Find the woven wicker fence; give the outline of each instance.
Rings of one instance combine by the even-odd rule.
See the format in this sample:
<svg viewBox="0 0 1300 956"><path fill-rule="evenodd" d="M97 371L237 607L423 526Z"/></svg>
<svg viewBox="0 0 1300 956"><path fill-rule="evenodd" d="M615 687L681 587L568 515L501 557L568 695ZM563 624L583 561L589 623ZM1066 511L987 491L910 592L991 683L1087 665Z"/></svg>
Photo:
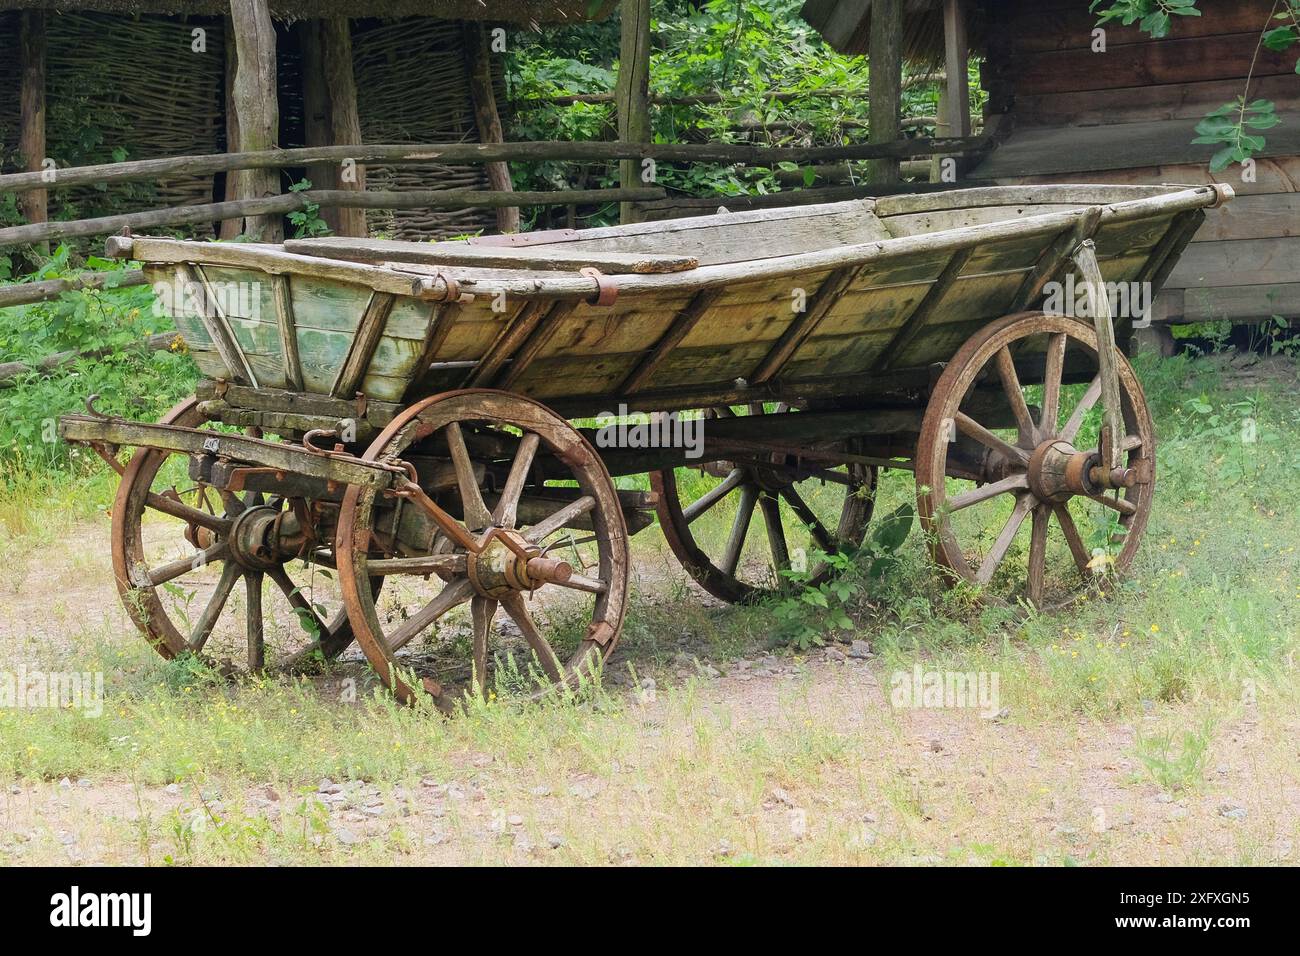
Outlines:
<svg viewBox="0 0 1300 956"><path fill-rule="evenodd" d="M357 21L353 28L354 61L363 138L366 143L429 143L478 142L478 136L466 73L461 28L458 22L422 18L384 21ZM443 238L497 228L494 211L485 209L439 210L373 210L368 216L369 231L404 239ZM373 190L488 188L482 166L452 166L439 163L395 166L373 165L367 167L367 188Z"/></svg>

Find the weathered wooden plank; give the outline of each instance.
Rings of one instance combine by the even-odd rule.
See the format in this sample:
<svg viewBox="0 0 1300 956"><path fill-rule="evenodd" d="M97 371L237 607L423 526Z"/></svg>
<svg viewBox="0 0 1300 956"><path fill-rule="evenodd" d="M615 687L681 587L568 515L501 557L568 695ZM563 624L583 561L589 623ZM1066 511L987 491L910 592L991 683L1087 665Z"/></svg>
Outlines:
<svg viewBox="0 0 1300 956"><path fill-rule="evenodd" d="M1106 125L1157 120L1191 120L1193 124L1211 110L1241 94L1245 82L1239 78L1174 84L1127 87L1109 90L1073 91L1017 96L1013 107L1017 128L1045 126L1049 127ZM1251 85L1250 97L1275 100L1279 115L1289 112L1300 100L1294 76L1279 75L1255 78Z"/></svg>
<svg viewBox="0 0 1300 956"><path fill-rule="evenodd" d="M679 314L651 351L622 384L622 390L631 393L645 388L657 368L671 351L681 343L704 316L724 294L721 289L710 289L698 293Z"/></svg>
<svg viewBox="0 0 1300 956"><path fill-rule="evenodd" d="M1081 5L1071 0L1003 0L990 11L991 25L1012 49L1023 53L1091 49L1098 15L1085 4ZM1202 5L1200 16L1173 16L1170 37L1187 38L1214 36L1225 34L1258 32L1268 20L1272 5L1271 0L1236 0L1229 4ZM1154 40L1136 24L1125 26L1117 19L1105 24L1107 49L1130 44L1156 44L1164 41Z"/></svg>
<svg viewBox="0 0 1300 956"><path fill-rule="evenodd" d="M838 296L853 279L857 270L853 268L844 268L833 271L822 283L811 297L803 314L797 317L748 378L755 384L762 384L775 377L817 327L818 324L834 304Z"/></svg>
<svg viewBox="0 0 1300 956"><path fill-rule="evenodd" d="M1040 296L1044 287L1059 275L1078 246L1084 241L1092 238L1099 226L1102 209L1095 206L1085 212L1073 228L1059 236L1045 252L1039 261L1025 278L1013 301L1011 313L1022 311Z"/></svg>
<svg viewBox="0 0 1300 956"><path fill-rule="evenodd" d="M395 296L387 293L375 292L371 297L353 335L351 346L331 388L331 396L338 398L347 398L353 395L369 369L378 347L387 321L396 300Z"/></svg>
<svg viewBox="0 0 1300 956"><path fill-rule="evenodd" d="M507 323L488 351L466 378L466 387L481 387L492 381L505 363L525 341L545 316L552 304L542 301L526 302Z"/></svg>
<svg viewBox="0 0 1300 956"><path fill-rule="evenodd" d="M1006 185L974 187L944 192L914 194L886 197L876 200L875 212L892 232L894 217L947 210L969 210L973 208L1080 206L1102 205L1152 197L1176 192L1179 187L1154 185L1106 185L1065 183L1044 185ZM1017 213L1007 212L1007 217Z"/></svg>
<svg viewBox="0 0 1300 956"><path fill-rule="evenodd" d="M465 50L466 72L480 143L502 143L505 138L502 123L497 106L487 25L467 21L462 24L462 36ZM502 192L514 191L508 163L503 161L486 163L484 171L491 189ZM505 233L517 233L520 229L520 211L518 206L501 206L496 213L498 231Z"/></svg>
<svg viewBox="0 0 1300 956"><path fill-rule="evenodd" d="M1180 290L1183 294L1182 307L1173 317L1184 322L1217 321L1227 319L1236 321L1263 320L1277 314L1292 321L1293 326L1300 317L1300 282L1271 285L1227 286Z"/></svg>
<svg viewBox="0 0 1300 956"><path fill-rule="evenodd" d="M973 250L967 249L954 253L947 266L919 304L881 353L874 365L875 370L887 370L922 330L970 260Z"/></svg>
<svg viewBox="0 0 1300 956"><path fill-rule="evenodd" d="M1204 37L1169 37L1158 42L1109 47L1103 56L1087 48L1013 55L1000 65L1006 76L1013 78L1017 94L1091 90L1148 85L1177 84L1209 80L1244 78L1251 71L1258 44L1261 23L1248 32ZM1294 74L1295 54L1260 49L1253 72L1258 76Z"/></svg>
<svg viewBox="0 0 1300 956"><path fill-rule="evenodd" d="M1193 144L1187 123L1181 120L1167 120L1078 128L1030 128L1017 130L968 175L974 180L1007 179L1063 173L1079 174L1112 169L1128 169L1154 164L1206 164L1214 151L1213 145ZM1269 131L1262 157L1293 156L1300 152L1300 129L1284 124Z"/></svg>
<svg viewBox="0 0 1300 956"><path fill-rule="evenodd" d="M1296 265L1300 260L1300 238L1271 238L1265 239L1192 243L1186 250L1166 283L1169 288L1192 288L1285 284L1293 282L1296 276Z"/></svg>
<svg viewBox="0 0 1300 956"><path fill-rule="evenodd" d="M202 269L197 266L182 265L179 271L184 278L187 288L194 290L201 303L199 316L210 339L225 364L235 376L256 387L259 381L251 368L247 358L235 337Z"/></svg>
<svg viewBox="0 0 1300 956"><path fill-rule="evenodd" d="M558 330L578 306L577 302L560 302L553 305L541 321L528 336L497 380L495 387L507 390L512 389L538 356L550 342Z"/></svg>
<svg viewBox="0 0 1300 956"><path fill-rule="evenodd" d="M460 242L422 243L376 239L321 238L304 240L288 240L283 244L286 251L298 254L368 263L408 262L448 266L452 265L574 271L588 266L609 274L678 272L695 268L699 264L696 258L684 255L582 251L562 247L542 250L528 244L517 247L477 245Z"/></svg>
<svg viewBox="0 0 1300 956"><path fill-rule="evenodd" d="M1151 165L1140 164L1126 168L1092 170L1088 175L1090 182L1123 185L1161 184L1205 185L1221 181L1229 181L1238 197L1254 195L1290 193L1300 190L1300 155L1258 158L1253 182L1242 181L1238 175L1225 176L1211 172L1206 163ZM1062 185L1077 182L1078 174L1072 171L1009 177L990 177L991 182L1008 186L1031 185Z"/></svg>
<svg viewBox="0 0 1300 956"><path fill-rule="evenodd" d="M1192 237L1195 242L1266 238L1278 238L1300 236L1300 193L1240 196L1225 206L1207 212L1204 226Z"/></svg>
<svg viewBox="0 0 1300 956"><path fill-rule="evenodd" d="M297 333L293 308L289 277L282 275L272 277L275 311L280 334L285 380L290 389L301 391L303 387L302 371L298 348Z"/></svg>
<svg viewBox="0 0 1300 956"><path fill-rule="evenodd" d="M876 145L900 140L901 93L903 52L903 0L875 0L872 4L869 40L869 61L872 65L869 78L869 141ZM894 184L899 179L899 164L896 159L873 160L869 168L871 183Z"/></svg>

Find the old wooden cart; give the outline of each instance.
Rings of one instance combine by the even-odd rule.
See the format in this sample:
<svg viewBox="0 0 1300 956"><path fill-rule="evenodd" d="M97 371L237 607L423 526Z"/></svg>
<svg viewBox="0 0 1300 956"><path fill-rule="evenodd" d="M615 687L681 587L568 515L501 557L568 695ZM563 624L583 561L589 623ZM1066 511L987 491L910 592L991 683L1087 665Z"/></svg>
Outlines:
<svg viewBox="0 0 1300 956"><path fill-rule="evenodd" d="M403 698L412 696L420 644L456 606L470 605L461 669L419 679L445 705L457 684L486 688L494 617L531 648L531 664L553 682L571 681L614 649L629 600L629 534L658 520L672 551L705 590L732 602L763 594L802 550L813 559L862 540L872 512L878 468L913 469L919 510L946 580L973 582L993 596L1043 603L1078 586L1098 565L1124 569L1138 547L1154 490L1154 429L1139 382L1114 341L1132 322L1112 319L1106 282L1160 285L1209 208L1232 197L1228 188L1052 186L965 190L618 227L423 244L333 238L260 245L114 237L108 254L140 261L206 378L197 393L154 425L90 413L61 419L63 437L91 445L123 475L111 525L114 572L127 611L161 654L242 658L249 669L338 655L355 639L379 675ZM584 419L635 412L703 415L703 454L651 438L598 450ZM1038 311L1055 283L1077 284L1092 305L1087 319ZM1081 516L1079 505L1107 516L1095 555ZM495 683L512 676L499 658Z"/></svg>

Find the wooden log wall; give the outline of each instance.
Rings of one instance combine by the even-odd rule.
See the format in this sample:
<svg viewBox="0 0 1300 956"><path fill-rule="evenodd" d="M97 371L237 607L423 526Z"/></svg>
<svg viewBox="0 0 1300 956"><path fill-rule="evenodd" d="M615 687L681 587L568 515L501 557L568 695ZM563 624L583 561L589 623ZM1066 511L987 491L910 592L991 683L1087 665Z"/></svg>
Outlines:
<svg viewBox="0 0 1300 956"><path fill-rule="evenodd" d="M1106 24L1106 53L1093 52L1095 17L1077 0L1007 0L988 9L990 46L982 80L990 95L990 114L1005 114L1012 128L1007 140L972 176L1001 184L1085 182L1131 184L1228 182L1239 198L1220 209L1208 210L1206 222L1172 273L1156 305L1156 319L1192 322L1225 319L1255 321L1277 314L1300 320L1300 279L1294 267L1300 259L1300 78L1295 73L1296 49L1279 54L1261 48L1247 97L1272 99L1283 124L1263 132L1268 144L1249 180L1236 165L1212 176L1207 164L1216 147L1192 144L1194 125L1209 111L1242 95L1261 29L1268 23L1273 0L1201 3L1201 17L1174 17L1169 37L1156 41L1132 27Z"/></svg>

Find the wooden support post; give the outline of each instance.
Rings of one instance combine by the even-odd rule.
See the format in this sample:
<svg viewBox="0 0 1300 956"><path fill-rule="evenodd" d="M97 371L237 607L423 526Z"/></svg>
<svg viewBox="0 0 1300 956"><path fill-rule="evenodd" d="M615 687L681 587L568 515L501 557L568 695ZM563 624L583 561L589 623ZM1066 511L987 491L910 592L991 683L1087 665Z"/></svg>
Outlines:
<svg viewBox="0 0 1300 956"><path fill-rule="evenodd" d="M358 145L362 143L354 73L350 21L346 18L328 18L303 21L302 28L303 81L306 147ZM307 168L307 176L314 188L362 191L365 187L365 170L354 161L315 164ZM365 238L367 234L365 211L360 208L325 208L320 214L335 235Z"/></svg>
<svg viewBox="0 0 1300 956"><path fill-rule="evenodd" d="M480 143L500 143L505 141L504 132L497 105L493 81L492 63L488 29L484 23L467 21L462 25L468 77ZM513 187L508 162L486 162L485 170L489 188L496 191L511 191ZM498 228L500 233L518 233L521 227L520 207L499 207L496 212Z"/></svg>
<svg viewBox="0 0 1300 956"><path fill-rule="evenodd" d="M20 49L19 54L21 74L20 103L20 129L19 148L24 170L41 172L46 155L46 14L44 10L25 10L20 13ZM47 192L42 189L30 191L19 199L19 208L28 223L45 223L48 219ZM48 254L48 246L40 250Z"/></svg>
<svg viewBox="0 0 1300 956"><path fill-rule="evenodd" d="M968 69L969 55L969 44L965 4L965 0L944 0L944 14L947 110L946 122L950 130L948 135L956 137L969 137L972 131L970 114Z"/></svg>
<svg viewBox="0 0 1300 956"><path fill-rule="evenodd" d="M969 48L965 0L943 0L944 37L945 41L945 80L940 95L935 137L969 137L971 133L968 68ZM960 162L956 157L934 156L932 160L931 183L943 182L945 167L951 167L949 160Z"/></svg>
<svg viewBox="0 0 1300 956"><path fill-rule="evenodd" d="M1117 355L1112 313L1105 287L1105 281L1096 257L1094 241L1088 238L1072 254L1088 290L1089 309L1098 338L1098 356L1103 412L1100 450L1104 467L1112 471L1122 467L1124 456L1123 440L1127 437L1122 410L1122 394L1118 378Z"/></svg>
<svg viewBox="0 0 1300 956"><path fill-rule="evenodd" d="M645 143L651 139L649 101L650 0L621 0L621 32L620 59L616 91L618 138L624 142ZM620 185L626 189L641 184L641 164L637 159L620 160ZM620 204L620 223L637 222L637 210L631 202Z"/></svg>
<svg viewBox="0 0 1300 956"><path fill-rule="evenodd" d="M234 26L228 15L224 20L224 53L225 57L224 98L226 149L228 153L239 152L241 148L238 113L234 99L234 84L237 60ZM244 175L245 170L231 169L225 172L224 202L238 202L243 196L241 179ZM238 237L243 227L242 217L221 220L218 227L218 238L223 241L232 241Z"/></svg>
<svg viewBox="0 0 1300 956"><path fill-rule="evenodd" d="M238 124L241 150L269 150L277 147L279 118L276 65L276 37L269 9L269 0L230 0L236 60L231 96ZM280 194L280 176L276 170L249 170L239 178L240 198L261 198ZM279 215L247 217L243 231L263 241L278 242L283 238L283 222Z"/></svg>
<svg viewBox="0 0 1300 956"><path fill-rule="evenodd" d="M870 37L868 46L869 90L869 143L874 144L890 143L900 138L901 132L901 118L903 0L875 0L871 7ZM870 179L873 184L890 184L899 182L899 161L895 159L881 159L870 162Z"/></svg>

